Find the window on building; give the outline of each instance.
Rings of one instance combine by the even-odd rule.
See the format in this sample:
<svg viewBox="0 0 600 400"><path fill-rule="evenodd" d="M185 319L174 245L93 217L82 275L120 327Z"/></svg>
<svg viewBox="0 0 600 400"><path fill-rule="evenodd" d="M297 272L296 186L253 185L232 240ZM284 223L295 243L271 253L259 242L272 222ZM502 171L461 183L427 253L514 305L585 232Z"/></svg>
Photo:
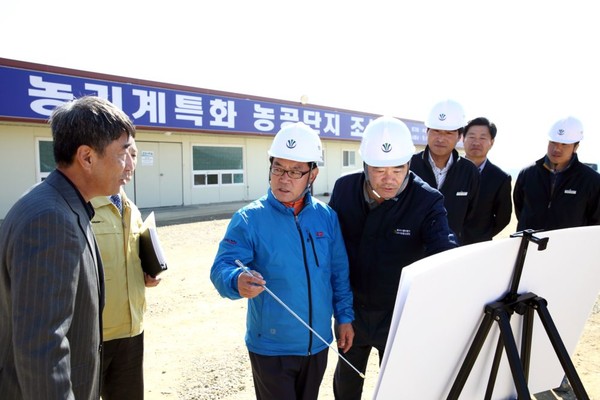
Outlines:
<svg viewBox="0 0 600 400"><path fill-rule="evenodd" d="M36 177L38 182L42 181L48 176L51 171L55 169L55 163L53 151L53 144L52 139L48 138L37 138L36 155L37 160L36 167L37 165Z"/></svg>
<svg viewBox="0 0 600 400"><path fill-rule="evenodd" d="M355 158L355 151L348 150L344 150L343 153L343 167L353 167L356 165Z"/></svg>
<svg viewBox="0 0 600 400"><path fill-rule="evenodd" d="M243 151L242 147L228 146L205 146L195 145L193 148L193 178L195 186L235 185L244 183L243 158Z"/></svg>

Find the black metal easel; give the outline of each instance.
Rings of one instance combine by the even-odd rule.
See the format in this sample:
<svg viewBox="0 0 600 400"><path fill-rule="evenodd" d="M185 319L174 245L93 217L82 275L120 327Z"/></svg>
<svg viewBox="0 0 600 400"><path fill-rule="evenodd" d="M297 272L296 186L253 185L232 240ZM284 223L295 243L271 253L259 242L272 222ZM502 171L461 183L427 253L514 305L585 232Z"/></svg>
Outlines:
<svg viewBox="0 0 600 400"><path fill-rule="evenodd" d="M500 332L484 400L490 400L492 395L502 355L502 350L505 349L519 400L531 400L528 385L534 312L536 310L575 394L579 400L590 400L578 375L555 325L547 308L547 301L533 293L517 294L529 241L536 243L539 251L545 250L548 242L548 238L539 238L533 235L536 231L526 230L512 235L510 237L522 237L509 292L501 299L485 306L483 319L447 398L449 400L457 400L461 392L490 331L493 322L498 322ZM521 354L519 355L515 338L510 325L510 317L515 312L524 317L521 342Z"/></svg>

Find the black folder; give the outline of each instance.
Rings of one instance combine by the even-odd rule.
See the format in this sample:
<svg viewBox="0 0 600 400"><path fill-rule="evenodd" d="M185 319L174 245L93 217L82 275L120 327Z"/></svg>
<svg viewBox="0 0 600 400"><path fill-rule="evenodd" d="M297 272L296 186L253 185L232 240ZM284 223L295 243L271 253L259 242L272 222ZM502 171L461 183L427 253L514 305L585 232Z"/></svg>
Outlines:
<svg viewBox="0 0 600 400"><path fill-rule="evenodd" d="M139 252L142 268L146 273L153 277L155 277L167 269L167 264L159 239L156 227L155 225L154 212L151 212L144 222L139 241Z"/></svg>

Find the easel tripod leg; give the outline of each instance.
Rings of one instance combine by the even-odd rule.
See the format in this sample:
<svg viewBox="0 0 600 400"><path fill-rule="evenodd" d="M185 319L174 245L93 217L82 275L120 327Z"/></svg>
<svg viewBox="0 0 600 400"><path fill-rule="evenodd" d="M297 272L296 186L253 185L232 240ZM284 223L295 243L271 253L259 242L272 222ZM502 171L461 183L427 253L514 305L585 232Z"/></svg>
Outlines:
<svg viewBox="0 0 600 400"><path fill-rule="evenodd" d="M537 297L532 300L533 306L537 311L543 325L569 381L578 400L589 400L589 396L586 392L581 380L567 351L550 314L547 308L547 302L542 297Z"/></svg>
<svg viewBox="0 0 600 400"><path fill-rule="evenodd" d="M489 312L486 312L478 330L469 349L452 387L447 397L447 400L457 400L459 397L463 389L469 375L484 344L487 336L493 323L493 318Z"/></svg>
<svg viewBox="0 0 600 400"><path fill-rule="evenodd" d="M531 356L532 341L533 333L533 328L534 312L531 308L527 307L523 314L524 318L523 319L522 335L521 344L521 356L523 372L525 376L526 382L528 382L529 376Z"/></svg>
<svg viewBox="0 0 600 400"><path fill-rule="evenodd" d="M500 329L500 333L504 344L507 356L515 385L518 393L518 399L525 400L531 399L531 397L527 384L521 361L512 329L510 325L510 319L505 311L501 311L498 315L499 317L498 321Z"/></svg>
<svg viewBox="0 0 600 400"><path fill-rule="evenodd" d="M484 399L487 400L491 400L496 381L500 363L504 348L504 347L501 335L498 339L493 361L492 366Z"/></svg>

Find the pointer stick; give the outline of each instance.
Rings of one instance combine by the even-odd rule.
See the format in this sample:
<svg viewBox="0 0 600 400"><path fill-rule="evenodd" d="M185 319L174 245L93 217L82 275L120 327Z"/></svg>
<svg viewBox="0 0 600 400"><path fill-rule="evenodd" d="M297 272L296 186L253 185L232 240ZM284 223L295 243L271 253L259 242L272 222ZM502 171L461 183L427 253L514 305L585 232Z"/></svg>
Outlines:
<svg viewBox="0 0 600 400"><path fill-rule="evenodd" d="M291 309L277 296L265 285L258 285L263 287L265 291L269 294L281 305L292 315L324 343L329 347L344 361L355 371L358 373L361 378L365 379L365 375L352 365L347 359L343 357L333 345L326 342L322 337ZM243 264L240 260L235 260L235 263L246 273L252 276L254 276L250 271L248 267Z"/></svg>

